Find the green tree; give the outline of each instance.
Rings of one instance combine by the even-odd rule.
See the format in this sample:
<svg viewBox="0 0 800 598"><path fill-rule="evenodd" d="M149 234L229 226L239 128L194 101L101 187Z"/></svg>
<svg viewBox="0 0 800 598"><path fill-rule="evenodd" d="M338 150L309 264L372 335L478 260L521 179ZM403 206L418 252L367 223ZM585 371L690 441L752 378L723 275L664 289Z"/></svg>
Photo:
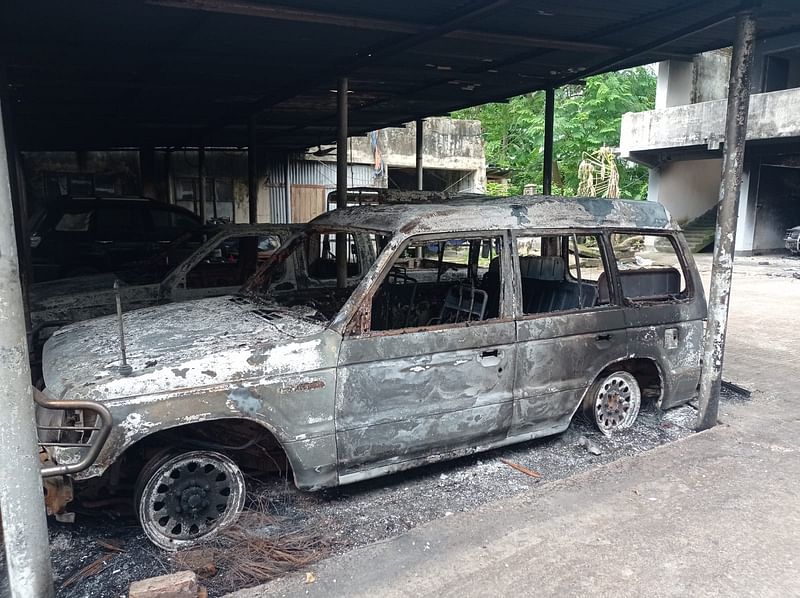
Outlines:
<svg viewBox="0 0 800 598"><path fill-rule="evenodd" d="M642 67L588 77L584 85L568 85L556 91L554 134L554 157L560 176L555 178L553 191L566 195L575 195L578 188L578 167L585 152L593 153L603 146L618 147L620 124L623 113L649 110L654 107L656 78L650 69ZM534 183L541 188L543 158L544 92L536 92L513 98L504 103L496 103L465 109L452 114L454 118L478 119L482 123L488 164L512 170L511 193L520 193L525 183ZM619 161L621 197L644 198L647 192L648 169Z"/></svg>

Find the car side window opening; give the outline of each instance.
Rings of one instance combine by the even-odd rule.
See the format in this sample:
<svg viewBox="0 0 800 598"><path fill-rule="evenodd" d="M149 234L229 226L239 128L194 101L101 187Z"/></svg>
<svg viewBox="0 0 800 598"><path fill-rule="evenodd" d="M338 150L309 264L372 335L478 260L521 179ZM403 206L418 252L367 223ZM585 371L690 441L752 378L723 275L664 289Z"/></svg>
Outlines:
<svg viewBox="0 0 800 598"><path fill-rule="evenodd" d="M260 237L254 236L226 238L212 249L205 256L186 276L186 288L208 288L237 286L243 284L256 270L260 260L266 259L268 252L262 252L259 247L261 241Z"/></svg>
<svg viewBox="0 0 800 598"><path fill-rule="evenodd" d="M501 258L502 237L462 238L447 238L413 241L404 248L396 258L382 283L373 296L370 327L372 332L448 324L456 325L499 318L501 299Z"/></svg>
<svg viewBox="0 0 800 598"><path fill-rule="evenodd" d="M307 261L307 273L310 278L320 280L336 280L336 233L315 233L307 236L305 240L305 249ZM361 265L353 234L347 234L347 277L353 277L361 274Z"/></svg>
<svg viewBox="0 0 800 598"><path fill-rule="evenodd" d="M688 298L687 277L682 263L678 256L674 240L671 236L658 234L626 233L614 233L610 237L624 299L631 302L669 301Z"/></svg>
<svg viewBox="0 0 800 598"><path fill-rule="evenodd" d="M336 271L336 230L321 231L310 229L292 238L271 253L264 263L242 289L242 293L268 303L294 309L294 313L320 321L330 321L342 308L360 281L360 277L371 263L372 257L368 248L370 232L356 233L346 232L347 256L348 284L346 288L337 288ZM295 281L282 280L287 264L293 264Z"/></svg>
<svg viewBox="0 0 800 598"><path fill-rule="evenodd" d="M63 214L53 229L57 232L65 232L69 233L78 232L88 232L90 227L91 220L93 213L91 210L86 212L77 212L73 213L69 212Z"/></svg>
<svg viewBox="0 0 800 598"><path fill-rule="evenodd" d="M517 236L516 241L522 293L521 304L523 314L530 315L595 308L609 303L608 283L603 258L603 246L599 234Z"/></svg>

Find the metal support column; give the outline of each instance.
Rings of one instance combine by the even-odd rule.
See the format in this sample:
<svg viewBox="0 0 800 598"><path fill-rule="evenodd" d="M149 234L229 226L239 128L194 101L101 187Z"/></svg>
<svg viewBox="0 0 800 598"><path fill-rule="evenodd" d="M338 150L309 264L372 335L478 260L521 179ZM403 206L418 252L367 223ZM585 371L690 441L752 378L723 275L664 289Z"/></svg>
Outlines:
<svg viewBox="0 0 800 598"><path fill-rule="evenodd" d="M248 125L248 134L249 138L248 147L248 194L249 216L249 223L258 223L258 183L257 160L256 147L257 143L256 124L256 117L251 115Z"/></svg>
<svg viewBox="0 0 800 598"><path fill-rule="evenodd" d="M415 147L417 188L418 191L422 191L424 187L424 169L423 164L424 148L423 144L424 138L424 125L422 119L417 119L415 123L416 143ZM416 248L416 257L418 260L422 260L424 256L424 251L421 245Z"/></svg>
<svg viewBox="0 0 800 598"><path fill-rule="evenodd" d="M544 134L543 163L543 174L542 193L545 195L552 195L553 151L554 123L555 89L548 87L545 91L545 111Z"/></svg>
<svg viewBox="0 0 800 598"><path fill-rule="evenodd" d="M742 176L750 95L750 76L756 32L756 19L751 13L737 15L737 31L733 49L728 96L721 187L716 229L706 334L704 342L703 365L700 382L699 411L695 426L698 431L716 426L720 391L733 266L739 197Z"/></svg>
<svg viewBox="0 0 800 598"><path fill-rule="evenodd" d="M155 178L156 163L155 156L155 148L151 146L139 148L140 182L141 193L142 197L154 199L158 196Z"/></svg>
<svg viewBox="0 0 800 598"><path fill-rule="evenodd" d="M416 189L420 191L424 189L423 174L423 135L424 123L422 119L417 119L415 124L416 134L416 171L417 185Z"/></svg>
<svg viewBox="0 0 800 598"><path fill-rule="evenodd" d="M198 151L198 191L197 195L199 204L198 214L203 224L206 224L207 220L206 207L206 175L205 147L200 147Z"/></svg>
<svg viewBox="0 0 800 598"><path fill-rule="evenodd" d="M173 150L168 149L165 154L165 167L166 173L167 195L169 204L174 205L175 203L174 165L173 160Z"/></svg>
<svg viewBox="0 0 800 598"><path fill-rule="evenodd" d="M285 202L286 223L292 223L294 219L292 211L292 187L291 164L291 154L287 152L284 162L284 180Z"/></svg>
<svg viewBox="0 0 800 598"><path fill-rule="evenodd" d="M343 77L338 80L337 106L338 120L337 143L337 209L347 207L348 186L347 182L348 164L347 142L348 138L348 79ZM339 233L336 237L336 250L337 288L345 288L347 284L347 234Z"/></svg>
<svg viewBox="0 0 800 598"><path fill-rule="evenodd" d="M29 363L9 177L3 125L0 117L0 382L0 402L4 409L4 422L0 429L0 507L6 561L12 596L16 598L48 598L54 595L46 517L39 465L34 405L31 388Z"/></svg>

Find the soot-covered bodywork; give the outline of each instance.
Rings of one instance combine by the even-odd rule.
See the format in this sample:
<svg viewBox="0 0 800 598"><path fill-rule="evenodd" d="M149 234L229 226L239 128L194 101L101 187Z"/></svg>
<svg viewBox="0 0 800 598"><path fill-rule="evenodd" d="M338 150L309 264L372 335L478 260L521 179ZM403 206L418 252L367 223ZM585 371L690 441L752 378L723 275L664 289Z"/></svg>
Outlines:
<svg viewBox="0 0 800 598"><path fill-rule="evenodd" d="M148 438L171 431L171 443L190 436L192 427L217 422L254 424L284 450L298 487L311 490L352 482L430 462L563 431L603 372L622 370L635 375L644 394L665 408L691 400L698 383L705 303L700 280L681 235L661 205L644 202L528 197L503 199L490 198L356 207L325 213L284 244L237 295L152 307L123 315L130 376L120 373L118 324L114 316L83 322L61 329L48 341L43 355L46 395L51 401L79 399L102 403L113 415L113 428L96 461L74 476L83 480L100 476ZM663 236L675 243L685 281L681 293L632 303L627 300L616 264L603 257L606 276L598 281L603 299L550 313L526 313L527 280L520 275L519 237L524 234L563 238L565 245L579 235L594 235L603 255L614 253L609 239L613 231ZM350 235L351 273L346 290L310 273L311 258L329 261L332 244L325 240L337 233ZM276 271L286 259L300 259L301 284L280 299L271 294ZM391 305L404 323L377 325L397 289L386 290L390 280L403 285L405 306ZM407 275L425 261L410 249L412 243L429 247L432 280ZM463 318L449 316L453 284L470 296L470 306L457 303L454 312L470 314ZM470 261L447 260L442 238L455 239ZM79 458L81 448L50 449L54 462ZM450 294L438 304L424 294L438 284ZM451 277L460 266L473 280L472 287ZM497 303L486 311L474 309L476 297L488 304L493 294ZM321 235L322 242L308 243L312 235Z"/></svg>

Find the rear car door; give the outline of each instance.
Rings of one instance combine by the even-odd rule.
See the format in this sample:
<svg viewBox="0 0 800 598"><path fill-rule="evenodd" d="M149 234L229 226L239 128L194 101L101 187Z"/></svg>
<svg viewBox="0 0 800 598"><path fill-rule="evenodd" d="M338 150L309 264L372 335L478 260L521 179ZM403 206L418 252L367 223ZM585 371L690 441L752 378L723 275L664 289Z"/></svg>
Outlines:
<svg viewBox="0 0 800 598"><path fill-rule="evenodd" d="M363 328L346 334L340 351L336 397L336 435L340 480L344 482L398 470L422 459L434 459L469 451L471 447L505 438L511 421L515 329L507 300L509 292L507 235L495 233L417 238L415 243L402 246L383 266L361 308ZM436 273L431 281L424 276L432 270Z"/></svg>
<svg viewBox="0 0 800 598"><path fill-rule="evenodd" d="M603 235L599 231L585 230L581 231L545 232L533 230L514 234L514 268L517 287L517 366L514 385L514 412L511 436L537 437L559 432L567 427L587 388L609 363L625 358L627 354L627 336L624 310L618 303L608 276L609 264L608 252Z"/></svg>
<svg viewBox="0 0 800 598"><path fill-rule="evenodd" d="M659 365L662 378L661 408L667 408L687 401L695 395L700 375L706 305L702 284L688 248L680 235L671 232L655 231L618 230L609 235L615 268L625 309L625 319L629 337L629 350L638 356L650 358Z"/></svg>

